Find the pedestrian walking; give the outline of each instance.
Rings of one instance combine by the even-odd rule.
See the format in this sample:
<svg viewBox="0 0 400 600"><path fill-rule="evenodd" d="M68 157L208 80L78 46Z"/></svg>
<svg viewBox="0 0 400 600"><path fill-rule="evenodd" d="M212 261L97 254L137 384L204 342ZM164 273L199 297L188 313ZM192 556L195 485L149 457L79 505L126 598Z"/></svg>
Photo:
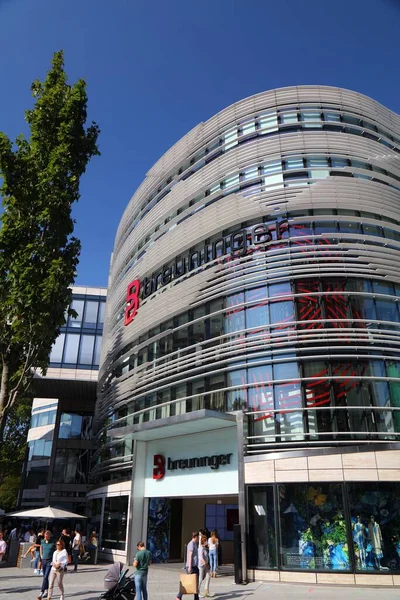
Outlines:
<svg viewBox="0 0 400 600"><path fill-rule="evenodd" d="M49 577L53 555L55 548L54 542L51 537L51 531L47 530L44 534L44 538L41 542L40 553L43 575L43 579L40 593L38 596L38 600L46 597L48 592L49 584Z"/></svg>
<svg viewBox="0 0 400 600"><path fill-rule="evenodd" d="M54 583L56 579L60 592L60 600L64 600L64 588L63 584L64 570L68 562L68 554L65 548L64 541L61 539L56 542L56 549L53 554L51 565L51 569L49 579L48 600L51 600L53 591Z"/></svg>
<svg viewBox="0 0 400 600"><path fill-rule="evenodd" d="M67 564L69 564L69 562L72 562L71 549L71 538L66 528L63 528L60 538L64 543L64 549L66 550L68 557ZM63 571L67 571L67 565L66 564ZM71 559L70 561L70 557L71 555Z"/></svg>
<svg viewBox="0 0 400 600"><path fill-rule="evenodd" d="M186 564L185 568L188 574L196 574L198 582L198 576L199 572L198 567L198 551L199 533L196 531L192 533L192 537L191 541L187 544L186 560ZM182 594L180 591L177 595L177 600L181 600ZM198 593L194 593L194 600L198 600L199 598Z"/></svg>
<svg viewBox="0 0 400 600"><path fill-rule="evenodd" d="M74 567L73 572L76 572L78 567L78 560L80 552L81 546L81 537L79 529L75 529L74 536L72 543L72 556Z"/></svg>
<svg viewBox="0 0 400 600"><path fill-rule="evenodd" d="M200 598L208 597L212 597L215 595L210 592L209 588L210 582L210 573L209 554L207 544L207 537L203 534L199 542L198 553L198 564L199 574L198 587L198 591ZM204 580L204 588L205 586L204 594L201 594L201 585Z"/></svg>
<svg viewBox="0 0 400 600"><path fill-rule="evenodd" d="M136 592L136 600L148 600L147 585L148 570L152 560L152 554L146 549L143 540L137 543L137 552L132 565L135 567L134 577Z"/></svg>
<svg viewBox="0 0 400 600"><path fill-rule="evenodd" d="M0 531L0 562L4 559L7 549L7 545L4 539L3 538L3 533L4 532Z"/></svg>
<svg viewBox="0 0 400 600"><path fill-rule="evenodd" d="M209 555L210 565L211 577L216 577L216 573L218 566L218 551L219 541L216 535L215 531L212 531L210 536L208 540Z"/></svg>

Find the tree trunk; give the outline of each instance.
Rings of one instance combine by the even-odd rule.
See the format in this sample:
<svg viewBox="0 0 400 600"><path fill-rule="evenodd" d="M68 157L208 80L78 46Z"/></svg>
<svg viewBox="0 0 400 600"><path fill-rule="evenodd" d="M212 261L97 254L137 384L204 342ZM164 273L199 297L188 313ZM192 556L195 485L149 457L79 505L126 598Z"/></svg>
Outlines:
<svg viewBox="0 0 400 600"><path fill-rule="evenodd" d="M8 404L9 400L9 363L3 359L2 364L1 380L0 387L0 440L3 441L3 433L5 425L7 413Z"/></svg>

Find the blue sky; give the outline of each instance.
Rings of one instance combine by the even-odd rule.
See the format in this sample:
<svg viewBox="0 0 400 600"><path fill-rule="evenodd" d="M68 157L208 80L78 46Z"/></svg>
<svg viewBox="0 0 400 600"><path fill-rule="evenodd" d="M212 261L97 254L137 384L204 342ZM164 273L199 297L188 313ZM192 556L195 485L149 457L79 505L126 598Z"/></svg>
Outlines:
<svg viewBox="0 0 400 600"><path fill-rule="evenodd" d="M99 122L102 132L99 142L102 157L93 159L82 181L80 201L73 211L77 221L76 232L83 246L76 284L106 286L110 258L116 230L124 208L151 165L176 141L194 126L235 101L261 91L282 86L305 84L325 84L354 89L371 96L399 113L400 109L399 53L400 25L400 0L337 0L331 3L320 0L131 0L0 0L0 130L14 137L24 130L23 112L30 104L30 83L36 78L44 78L54 51L64 48L67 72L71 81L83 76L88 82L89 117Z"/></svg>

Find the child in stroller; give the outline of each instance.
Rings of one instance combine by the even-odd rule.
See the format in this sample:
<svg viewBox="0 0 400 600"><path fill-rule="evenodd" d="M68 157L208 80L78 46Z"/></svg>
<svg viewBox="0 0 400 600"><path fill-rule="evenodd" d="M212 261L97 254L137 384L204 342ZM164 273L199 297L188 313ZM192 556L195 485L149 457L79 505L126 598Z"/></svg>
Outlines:
<svg viewBox="0 0 400 600"><path fill-rule="evenodd" d="M111 565L104 580L104 586L107 591L102 594L99 600L134 600L136 594L135 589L134 579L128 576L128 569L124 570L124 566L121 562L117 562Z"/></svg>

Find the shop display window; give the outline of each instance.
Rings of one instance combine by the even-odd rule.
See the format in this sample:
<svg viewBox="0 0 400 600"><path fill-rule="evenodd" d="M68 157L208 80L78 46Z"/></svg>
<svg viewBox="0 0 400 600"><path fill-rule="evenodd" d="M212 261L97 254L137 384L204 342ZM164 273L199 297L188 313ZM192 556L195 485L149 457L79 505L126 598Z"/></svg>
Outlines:
<svg viewBox="0 0 400 600"><path fill-rule="evenodd" d="M105 499L102 534L103 532L102 546L107 549L125 550L126 542L127 518L129 496L117 496L115 497L110 497Z"/></svg>
<svg viewBox="0 0 400 600"><path fill-rule="evenodd" d="M280 553L281 565L283 569L328 571L333 570L346 571L350 570L348 539L344 511L342 484L297 484L282 484L278 486L279 509Z"/></svg>
<svg viewBox="0 0 400 600"><path fill-rule="evenodd" d="M248 547L249 555L249 565L254 568L261 568L272 569L277 568L276 541L275 512L273 496L273 485L268 486L253 486L249 488L248 499L248 510L249 532L250 543Z"/></svg>
<svg viewBox="0 0 400 600"><path fill-rule="evenodd" d="M367 482L347 484L349 501L355 566L358 571L365 572L396 572L400 570L400 483Z"/></svg>

